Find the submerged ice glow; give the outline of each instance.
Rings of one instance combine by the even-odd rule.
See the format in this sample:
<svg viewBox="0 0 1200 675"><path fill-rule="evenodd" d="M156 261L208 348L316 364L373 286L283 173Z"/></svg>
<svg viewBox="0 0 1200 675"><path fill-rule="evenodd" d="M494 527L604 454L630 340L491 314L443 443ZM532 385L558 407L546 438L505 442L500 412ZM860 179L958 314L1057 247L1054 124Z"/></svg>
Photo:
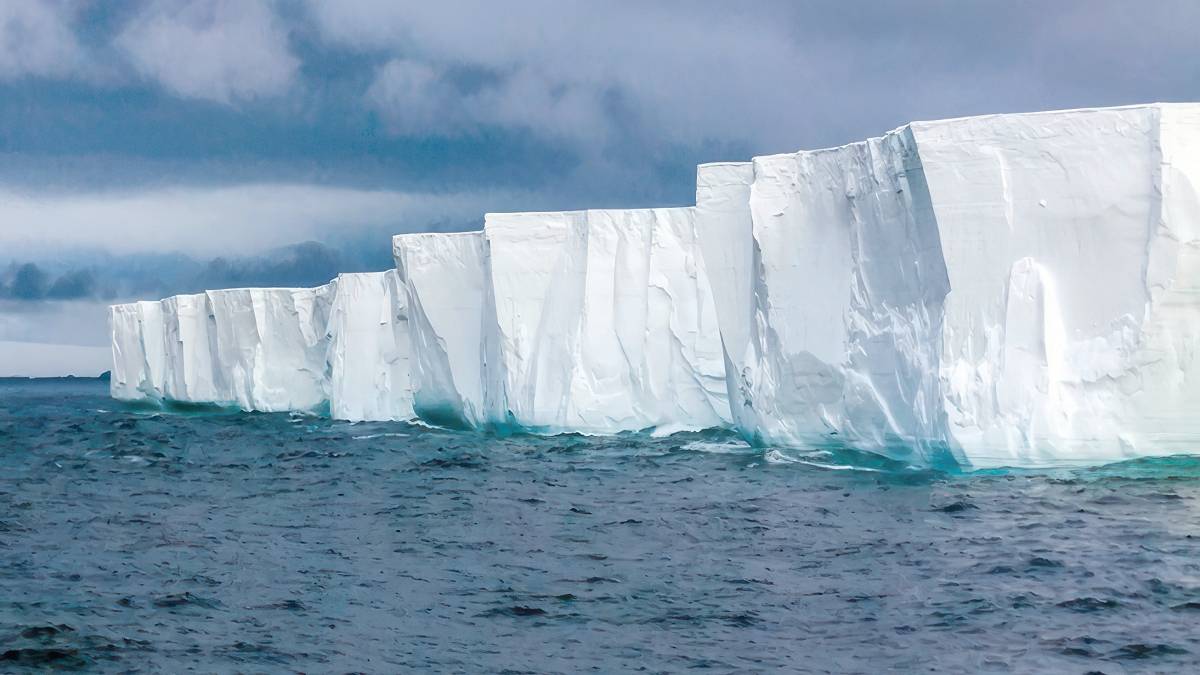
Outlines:
<svg viewBox="0 0 1200 675"><path fill-rule="evenodd" d="M728 425L760 444L789 446L838 443L919 465L949 459L971 468L1089 463L1191 451L1200 431L1194 412L1200 403L1200 252L1200 104L1152 105L917 122L858 144L699 167L696 208L488 214L482 233L398 235L394 243L397 271L376 276L345 275L325 288L339 298L352 279L380 290L355 293L352 309L356 327L329 318L315 290L218 292L113 307L114 397L232 403L248 409L321 408L348 419L407 419L413 417L468 427L597 433L650 429L664 432Z"/></svg>

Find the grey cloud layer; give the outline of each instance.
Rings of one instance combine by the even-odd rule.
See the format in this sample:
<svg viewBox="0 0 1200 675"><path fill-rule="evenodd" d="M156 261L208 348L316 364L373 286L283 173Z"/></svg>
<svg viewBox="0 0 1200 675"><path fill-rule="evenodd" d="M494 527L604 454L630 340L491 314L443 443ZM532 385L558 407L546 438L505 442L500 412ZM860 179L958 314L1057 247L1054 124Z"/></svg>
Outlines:
<svg viewBox="0 0 1200 675"><path fill-rule="evenodd" d="M0 4L0 81L26 76L55 77L77 73L84 65L83 54L71 25L73 11L67 4L38 0L10 0Z"/></svg>
<svg viewBox="0 0 1200 675"><path fill-rule="evenodd" d="M941 117L992 111L1122 103L1151 98L1195 98L1198 58L1191 31L1200 23L1200 4L1186 0L1163 0L1142 5L1116 0L946 2L942 0L869 2L553 2L549 0L503 3L468 0L450 3L349 0L288 3L265 0L149 0L116 14L113 27L81 47L87 5L66 0L11 0L0 5L0 78L84 76L88 63L118 63L128 80L144 79L179 97L232 105L279 98L298 105L329 88L312 67L330 51L355 55L363 84L356 93L362 106L375 110L391 134L456 136L493 128L521 131L599 151L618 139L667 144L744 140L757 152L859 138L913 118Z"/></svg>
<svg viewBox="0 0 1200 675"><path fill-rule="evenodd" d="M235 252L250 254L304 240L326 240L333 236L388 236L397 232L425 230L478 217L489 206L500 208L520 203L522 193L485 190L480 192L412 193L387 190L365 190L307 185L250 184L218 187L175 187L127 192L92 191L67 194L36 194L0 189L0 223L12 223L14 227L0 227L0 264L9 256L43 257L66 248L90 247L120 254L181 250L197 256L208 257Z"/></svg>
<svg viewBox="0 0 1200 675"><path fill-rule="evenodd" d="M388 267L386 236L403 231L470 228L485 211L684 205L692 201L695 163L839 144L874 136L907 121L986 113L1200 98L1200 51L1194 46L1200 1L1073 0L663 1L658 2L309 0L0 0L0 339L96 343L104 336L102 302L225 286L318 283L338 270Z"/></svg>
<svg viewBox="0 0 1200 675"><path fill-rule="evenodd" d="M225 104L284 94L292 87L300 62L289 48L287 32L268 4L252 0L215 0L211 2L189 2L185 0L157 0L147 4L145 10L130 21L116 38L115 43L141 75L160 82L166 89L182 97L203 99Z"/></svg>
<svg viewBox="0 0 1200 675"><path fill-rule="evenodd" d="M28 262L23 264L12 263L7 271L0 273L0 298L8 298L25 301L50 300L69 300L98 297L100 293L96 281L95 272L89 268L76 268L54 277L36 263Z"/></svg>
<svg viewBox="0 0 1200 675"><path fill-rule="evenodd" d="M266 251L258 255L229 255L206 259L180 254L143 254L101 258L101 265L83 265L75 263L43 264L36 262L12 262L0 271L0 298L17 301L111 300L121 297L150 297L211 289L252 286L304 287L324 283L342 271L359 271L389 267L391 262L387 255L376 253L367 242L336 247L315 240Z"/></svg>
<svg viewBox="0 0 1200 675"><path fill-rule="evenodd" d="M76 256L73 261L58 263L15 262L0 268L0 341L26 341L99 346L108 343L105 308L111 302L133 298L152 299L175 294L222 288L271 286L288 287L310 287L324 283L340 272L380 270L393 266L386 236L332 245L313 241L271 249L254 255L225 255L207 259L181 254L135 254L120 256L94 255L89 263L86 256Z"/></svg>

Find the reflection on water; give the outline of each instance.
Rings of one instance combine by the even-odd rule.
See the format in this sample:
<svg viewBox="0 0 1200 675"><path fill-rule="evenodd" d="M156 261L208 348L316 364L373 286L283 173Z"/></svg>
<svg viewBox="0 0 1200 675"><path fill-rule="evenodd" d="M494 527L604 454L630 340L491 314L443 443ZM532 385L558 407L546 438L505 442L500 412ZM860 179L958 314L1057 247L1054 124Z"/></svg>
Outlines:
<svg viewBox="0 0 1200 675"><path fill-rule="evenodd" d="M236 414L206 409L164 412L115 404L99 382L0 383L0 670L63 668L230 671L553 670L801 669L838 671L1186 671L1200 664L1200 460L1180 457L1046 473L997 472L968 476L913 471L835 450L755 450L722 433L590 438L580 436L491 438L400 424L350 424L297 415Z"/></svg>

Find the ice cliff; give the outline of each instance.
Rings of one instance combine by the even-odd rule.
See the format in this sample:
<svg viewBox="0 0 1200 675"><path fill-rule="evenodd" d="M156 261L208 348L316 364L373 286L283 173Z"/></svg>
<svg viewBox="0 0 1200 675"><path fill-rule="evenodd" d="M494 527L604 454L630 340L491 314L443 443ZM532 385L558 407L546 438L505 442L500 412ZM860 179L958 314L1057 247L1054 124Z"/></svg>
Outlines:
<svg viewBox="0 0 1200 675"><path fill-rule="evenodd" d="M332 414L342 419L412 419L411 392L408 380L407 314L398 279L394 271L382 273L342 274L330 284L310 289L234 289L171 297L159 302L138 302L111 307L114 363L111 382L112 395L118 399L236 406L249 411L323 411L327 406Z"/></svg>
<svg viewBox="0 0 1200 675"><path fill-rule="evenodd" d="M487 214L483 228L491 274L487 300L499 375L498 404L506 422L525 429L595 433L650 429L660 432L721 426L729 422L719 330L711 293L697 241L693 208L626 210L594 210L565 213Z"/></svg>
<svg viewBox="0 0 1200 675"><path fill-rule="evenodd" d="M731 426L756 444L800 447L843 445L918 464L956 463L971 468L1105 462L1139 456L1193 451L1200 432L1200 224L1200 104L1155 105L993 116L913 123L863 143L698 167L695 207L486 215L482 232L400 235L394 239L395 272L344 276L319 289L242 289L114 306L112 393L119 398L218 402L256 410L321 409L344 419L409 419L480 429L599 433Z"/></svg>
<svg viewBox="0 0 1200 675"><path fill-rule="evenodd" d="M1194 452L1200 421L1194 413L1200 403L1200 300L1200 105L1166 104L1117 109L997 116L912 125L930 189L951 289L945 299L939 372L949 440L973 466L1107 461L1142 455Z"/></svg>
<svg viewBox="0 0 1200 675"><path fill-rule="evenodd" d="M974 467L1105 462L1150 454L1193 451L1200 424L1188 411L1200 404L1200 365L1194 356L1200 334L1200 248L1200 105L1164 104L1123 108L991 116L911 124L879 138L838 148L758 158L749 163L704 165L698 171L698 218L721 320L734 419L745 436L769 444L843 443L921 464L944 456Z"/></svg>
<svg viewBox="0 0 1200 675"><path fill-rule="evenodd" d="M697 203L706 249L716 271L711 279L721 313L732 413L746 437L765 445L847 444L922 463L933 460L943 447L936 352L943 300L949 288L928 193L911 132L905 129L877 139L832 149L756 158L752 163L705 165L698 169Z"/></svg>
<svg viewBox="0 0 1200 675"><path fill-rule="evenodd" d="M611 433L615 431L701 429L728 423L719 329L696 238L694 208L541 213L487 214L483 232L399 235L393 240L396 265L407 291L413 351L412 374L414 408L422 418L453 426L546 432Z"/></svg>
<svg viewBox="0 0 1200 675"><path fill-rule="evenodd" d="M406 291L412 351L411 370L413 406L419 416L435 423L464 428L482 427L488 423L489 415L485 400L485 337L483 310L487 275L487 263L482 234L478 232L442 234L418 234L396 237L393 248L398 272Z"/></svg>
<svg viewBox="0 0 1200 675"><path fill-rule="evenodd" d="M343 274L331 283L334 291L324 337L327 342L320 351L324 361L331 415L336 418L354 421L373 420L409 420L414 417L410 373L410 337L406 294L396 271L391 272Z"/></svg>

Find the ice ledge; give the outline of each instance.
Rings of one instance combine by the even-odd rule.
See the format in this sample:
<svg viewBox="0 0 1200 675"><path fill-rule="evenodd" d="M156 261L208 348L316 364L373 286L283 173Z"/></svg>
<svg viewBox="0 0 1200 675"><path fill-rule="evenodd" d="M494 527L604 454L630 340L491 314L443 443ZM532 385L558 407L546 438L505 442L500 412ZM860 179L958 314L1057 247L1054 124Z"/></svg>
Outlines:
<svg viewBox="0 0 1200 675"><path fill-rule="evenodd" d="M413 418L407 372L408 345L404 296L394 271L379 273L343 274L329 284L315 288L240 288L169 297L159 302L138 302L111 306L113 370L110 386L113 397L124 400L147 400L162 403L204 403L265 412L293 411L326 412L344 420Z"/></svg>
<svg viewBox="0 0 1200 675"><path fill-rule="evenodd" d="M1189 411L1200 404L1199 368L1190 346L1200 341L1200 267L1193 252L1200 243L1200 105L1154 104L910 123L878 139L833 148L759 157L748 163L700 166L696 193L701 229L722 241L706 248L726 271L711 277L721 315L734 415L744 436L767 443L797 446L829 439L920 463L946 453L968 467L1073 465L1193 451L1200 425Z"/></svg>
<svg viewBox="0 0 1200 675"><path fill-rule="evenodd" d="M754 442L779 445L841 443L921 465L950 459L968 467L1070 465L1195 450L1200 400L1200 197L1200 105L1154 104L913 122L882 136L838 147L699 166L696 208L489 214L480 233L399 235L393 245L398 270L352 295L338 282L307 312L279 292L221 292L113 307L114 397L231 402L258 410L304 405L318 389L334 415L355 419L420 417L458 427L602 433L635 428L676 429L728 423ZM288 379L314 370L323 363L323 376L306 383Z"/></svg>

